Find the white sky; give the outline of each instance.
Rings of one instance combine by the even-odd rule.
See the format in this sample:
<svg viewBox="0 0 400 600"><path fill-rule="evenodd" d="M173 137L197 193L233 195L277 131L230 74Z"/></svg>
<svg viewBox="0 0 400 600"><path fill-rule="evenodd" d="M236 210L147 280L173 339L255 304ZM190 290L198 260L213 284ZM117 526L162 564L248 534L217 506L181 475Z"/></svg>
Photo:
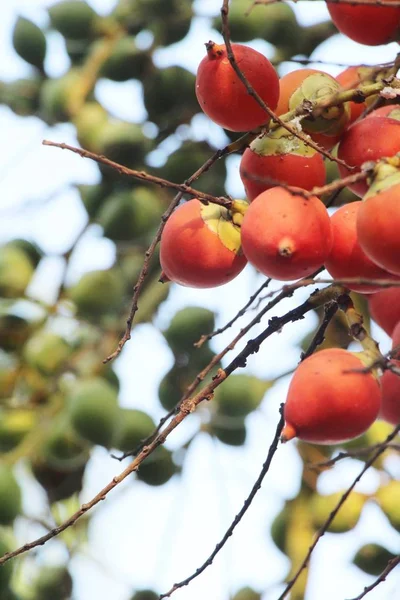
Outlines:
<svg viewBox="0 0 400 600"><path fill-rule="evenodd" d="M233 450L202 435L191 445L181 478L175 478L163 487L152 489L140 483L126 482L101 505L92 521L89 556L74 558L75 600L127 600L134 587L151 587L164 592L176 581L189 575L210 553L241 506L259 472L276 427L278 405L284 400L288 382L286 377L267 396L260 410L248 418L249 435L246 446ZM59 253L65 250L87 218L76 194L67 187L73 182L94 183L98 177L95 165L74 155L40 146L43 137L76 144L72 127L64 124L50 129L34 118L20 119L0 105L0 128L4 140L0 147L0 240L16 236L32 236L50 253ZM298 493L299 461L291 443L280 448L263 486L246 517L213 566L187 588L175 593L176 600L223 600L243 584L266 591L262 600L275 600L288 562L275 548L268 535L269 524L286 499ZM314 557L307 600L338 600L355 596L371 581L348 562L360 545L372 541L386 543L394 552L400 549L384 518L371 503L353 534L324 536ZM172 365L172 358L159 332L149 324L138 327L115 367L122 380L121 404L147 410L156 420L163 415L157 400L158 383ZM157 316L156 326L165 328L174 312L190 303L215 309L220 326L242 306L261 280L249 268L233 282L216 290L174 289ZM267 378L295 366L299 356L297 344L315 321L311 314L305 320L272 337L248 362L248 372ZM45 7L53 3L45 0L14 0L2 3L0 10L0 79L9 80L29 73L29 67L11 51L10 36L17 13L32 19L40 25L46 25ZM314 59L333 58L346 64L387 61L395 56L397 46L367 49L337 35L314 54ZM204 52L204 40L210 39L209 20L198 18L184 44L157 52L157 65L180 64L194 71ZM100 99L117 117L139 122L145 114L137 85L102 82L98 90ZM82 242L71 269L70 281L89 269L110 266L113 256L112 246L94 226ZM110 458L104 449L94 451L81 500L88 500L121 469L121 465ZM321 491L327 493L346 487L361 467L359 463L341 464L321 479ZM59 75L68 67L57 34L51 34L46 68L51 75ZM303 25L328 16L324 2L300 2L294 8ZM43 263L35 293L50 292L52 279L60 264L52 257ZM193 415L169 438L167 446L175 449L197 429L199 416ZM28 514L37 514L43 503L42 491L31 482L25 491L25 507ZM370 600L393 600L400 577L392 576L388 582L369 595ZM234 195L241 192L237 156L231 159L227 191ZM52 542L38 552L41 561L64 557L60 542ZM219 0L196 0L199 15L215 14L221 5ZM20 543L43 532L22 522L17 526ZM371 469L357 489L372 493L378 483L377 475ZM220 351L239 329L235 328L214 341L214 348ZM110 0L94 0L90 3L104 14L115 4ZM281 314L294 304L287 300L273 314ZM376 328L375 332L387 347L388 339ZM268 52L268 45L260 41L253 45ZM305 291L296 293L295 303L306 297ZM38 205L56 194L56 198L39 209ZM334 75L342 69L333 67L328 70ZM203 131L205 118L195 128ZM208 126L208 136L216 130Z"/></svg>

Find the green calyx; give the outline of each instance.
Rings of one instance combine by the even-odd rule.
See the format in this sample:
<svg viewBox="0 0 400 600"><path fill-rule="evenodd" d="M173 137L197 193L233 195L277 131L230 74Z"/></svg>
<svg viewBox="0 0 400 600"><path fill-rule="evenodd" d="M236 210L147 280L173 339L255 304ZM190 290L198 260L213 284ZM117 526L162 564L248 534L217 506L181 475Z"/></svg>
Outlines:
<svg viewBox="0 0 400 600"><path fill-rule="evenodd" d="M339 83L327 74L323 73L314 73L305 79L292 95L289 101L289 109L294 110L306 101L313 104L323 101L322 99L331 97L337 94L341 91L341 87ZM321 108L319 115L315 117L311 116L303 119L302 124L305 131L316 133L324 133L329 135L333 135L341 131L344 127L348 120L349 112L349 107L344 104L334 106L329 106Z"/></svg>
<svg viewBox="0 0 400 600"><path fill-rule="evenodd" d="M250 145L250 149L255 153L261 156L278 155L294 154L306 157L311 157L317 152L311 146L307 145L300 139L283 127L280 127L275 130L268 133L268 134L257 137Z"/></svg>
<svg viewBox="0 0 400 600"><path fill-rule="evenodd" d="M222 206L212 203L206 205L202 205L200 209L202 219L207 227L217 235L225 247L236 254L239 254L241 250L241 238L240 229L242 220L245 212L248 206L247 202L240 200L235 200L232 204L232 208L228 209Z"/></svg>
<svg viewBox="0 0 400 600"><path fill-rule="evenodd" d="M395 156L393 157L384 159L378 162L373 169L371 177L369 178L370 186L368 191L363 198L364 202L367 199L385 191L396 185L400 184L400 156Z"/></svg>

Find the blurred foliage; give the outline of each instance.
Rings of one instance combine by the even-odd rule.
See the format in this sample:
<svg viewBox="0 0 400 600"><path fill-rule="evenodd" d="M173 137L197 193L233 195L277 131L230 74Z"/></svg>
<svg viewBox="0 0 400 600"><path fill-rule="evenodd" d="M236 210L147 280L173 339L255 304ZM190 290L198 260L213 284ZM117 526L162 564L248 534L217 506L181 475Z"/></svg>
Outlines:
<svg viewBox="0 0 400 600"><path fill-rule="evenodd" d="M56 299L46 305L30 294L30 285L46 253L29 239L14 239L0 246L0 555L17 546L12 527L24 512L23 492L14 466L23 461L48 498L49 515L77 500L94 445L133 454L153 433L156 423L148 412L120 406L118 374L100 361L112 351L124 326L133 287L142 267L144 254L173 195L167 188L157 188L125 177L101 164L96 185L73 182L87 216L87 226L95 224L115 248L115 262L109 269L88 271L69 285L61 279ZM195 96L195 74L179 65L157 67L156 51L185 39L196 15L192 0L117 0L109 14L101 16L85 0L62 0L48 6L46 28L21 16L13 24L12 41L15 52L31 68L26 77L0 83L0 103L20 117L36 117L46 124L72 123L81 146L133 169L142 170L178 183L187 180L217 149L193 131L192 119L201 112ZM210 381L221 365L218 361L207 375L200 373L216 355L209 340L199 347L195 343L215 329L215 313L196 305L179 310L162 333L174 361L159 383L159 401L163 410L173 411L194 381ZM278 63L294 56L308 57L318 46L337 31L330 21L302 28L291 6L283 3L255 7L248 17L249 0L232 0L230 14L230 28L233 41L247 42L259 37L273 45L271 57ZM287 500L269 528L275 546L289 557L291 575L306 552L316 530L323 524L342 492L324 496L316 492L319 474L311 471L307 463L325 460L337 450L298 444L298 453L304 464L301 489L297 497ZM203 403L199 430L230 446L243 446L248 435L247 416L256 412L274 381L262 380L252 375L234 374L218 389L213 402ZM0 569L0 598L19 600L67 600L73 597L73 583L68 564L55 566L34 559L36 571L31 583L22 584L13 560ZM146 117L140 124L116 118L102 103L95 87L101 79L117 82L140 81ZM131 485L161 486L179 475L183 466L178 453L161 446L141 465ZM134 324L151 323L169 294L170 284L160 284L158 260L152 260ZM390 481L381 486L374 498L395 531L400 532L400 482ZM341 533L354 529L368 497L353 493L328 530ZM366 573L378 574L392 555L387 549L370 543L359 550L353 562ZM61 37L70 68L55 79L47 74L48 36L56 32ZM227 165L222 158L195 183L199 189L218 196L226 193ZM343 316L338 312L327 330L321 348L335 346L347 348L351 341ZM360 438L338 450L355 450L383 440L388 431L379 422ZM260 600L261 594L246 586L235 593L232 600ZM294 588L292 598L304 598L307 577L306 571ZM153 590L137 590L130 600L155 600L158 596ZM369 326L367 302L361 295L352 295ZM336 205L355 199L346 189L336 199ZM216 14L208 23L220 32L222 20ZM334 163L328 162L328 182L337 177ZM69 260L75 253L75 245L63 255L68 273ZM314 336L315 330L300 345L305 351ZM69 561L80 547L68 547ZM90 515L78 523L86 530ZM315 311L320 324L322 311ZM384 469L383 458L376 467Z"/></svg>

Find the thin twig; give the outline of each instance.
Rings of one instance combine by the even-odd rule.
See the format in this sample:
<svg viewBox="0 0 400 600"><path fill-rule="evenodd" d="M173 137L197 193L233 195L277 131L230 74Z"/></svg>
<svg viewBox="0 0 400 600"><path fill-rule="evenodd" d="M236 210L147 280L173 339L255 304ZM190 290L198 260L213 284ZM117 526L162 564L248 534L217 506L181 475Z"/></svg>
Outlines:
<svg viewBox="0 0 400 600"><path fill-rule="evenodd" d="M202 335L198 341L194 343L194 347L200 348L202 345L218 335L224 332L234 324L239 318L245 314L247 310L263 290L267 288L272 279L269 278L262 283L262 284L256 291L249 299L247 303L243 306L233 318L223 326L212 332L211 333Z"/></svg>
<svg viewBox="0 0 400 600"><path fill-rule="evenodd" d="M356 597L351 600L360 600L365 597L368 593L374 589L381 583L386 580L387 576L400 564L400 555L389 560L387 565L375 582L368 586L364 588L363 592Z"/></svg>
<svg viewBox="0 0 400 600"><path fill-rule="evenodd" d="M303 319L306 313L331 300L343 293L340 286L332 286L315 292L302 304L280 317L274 317L270 319L268 327L254 339L248 341L246 345L229 364L225 369L220 369L210 382L194 396L181 403L178 412L163 430L159 432L155 439L146 446L142 450L128 466L87 503L81 505L79 509L64 522L43 536L31 542L27 543L13 551L7 553L0 558L0 566L11 559L45 543L55 537L74 524L77 520L100 502L105 499L109 492L139 468L140 464L157 448L162 444L176 427L190 414L195 411L198 405L205 400L211 400L215 389L236 369L245 367L249 356L257 352L264 341L274 333L280 330L285 324Z"/></svg>
<svg viewBox="0 0 400 600"><path fill-rule="evenodd" d="M335 508L330 514L326 521L316 534L316 536L305 557L294 576L288 583L278 600L283 600L295 584L302 572L307 566L310 559L311 555L320 539L326 532L342 506L364 474L373 464L380 455L386 450L386 446L381 445L367 462L359 474L341 497ZM386 439L385 443L390 442L397 434L400 429L400 423Z"/></svg>
<svg viewBox="0 0 400 600"><path fill-rule="evenodd" d="M148 173L144 171L139 171L128 168L105 157L84 149L72 146L65 143L54 142L49 140L43 140L42 145L55 147L68 150L77 154L84 158L88 158L98 163L103 164L112 168L122 175L135 178L144 181L155 184L161 187L166 187L177 190L183 194L187 194L197 198L202 201L215 203L230 209L233 202L227 198L221 197L216 197L210 194L197 190L186 184L181 184L172 182Z"/></svg>
<svg viewBox="0 0 400 600"><path fill-rule="evenodd" d="M344 452L340 452L334 457L325 461L320 462L316 463L311 463L307 465L307 468L314 470L319 470L319 468L322 468L334 466L338 462L347 458L357 458L360 456L371 454L375 449L382 447L400 452L400 444L392 443L388 443L385 441L367 447L351 450Z"/></svg>
<svg viewBox="0 0 400 600"><path fill-rule="evenodd" d="M249 508L256 494L261 487L263 480L268 472L274 455L277 449L281 432L284 424L283 411L283 403L280 407L280 419L272 442L268 451L267 457L263 465L260 473L257 479L244 503L242 508L236 516L220 541L216 544L215 548L211 554L207 559L195 572L185 579L173 585L169 591L159 596L160 600L169 597L177 590L188 585L192 581L205 571L207 567L211 565L217 555L222 549Z"/></svg>
<svg viewBox="0 0 400 600"><path fill-rule="evenodd" d="M323 319L310 344L307 350L301 353L301 361L305 360L308 357L315 351L318 346L322 344L325 339L325 333L328 326L338 310L338 306L337 302L332 301L324 306L324 310L325 314Z"/></svg>

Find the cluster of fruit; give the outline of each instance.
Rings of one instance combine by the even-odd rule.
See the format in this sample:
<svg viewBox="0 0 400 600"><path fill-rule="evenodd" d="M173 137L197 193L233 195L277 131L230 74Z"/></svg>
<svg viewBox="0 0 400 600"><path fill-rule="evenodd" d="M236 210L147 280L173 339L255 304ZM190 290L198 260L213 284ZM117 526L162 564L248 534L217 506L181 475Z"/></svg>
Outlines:
<svg viewBox="0 0 400 600"><path fill-rule="evenodd" d="M262 273L277 280L292 280L307 276L324 266L334 279L356 279L347 288L370 295L397 294L396 288L378 293L381 285L362 281L378 280L400 281L400 213L397 199L400 183L400 112L395 104L385 105L362 117L369 104L385 86L393 85L385 97L396 98L398 82L390 70L350 67L336 78L316 69L299 69L279 79L271 64L262 54L244 45L231 44L237 71L231 63L228 47L210 42L206 44L207 55L197 68L196 95L202 109L214 122L231 131L261 131L243 154L239 170L249 203L237 200L227 203L204 204L196 198L179 206L166 224L161 238L160 261L165 277L180 284L195 287L213 287L226 283L238 275L248 261ZM294 374L285 406L285 425L282 435L283 441L294 437L322 444L340 443L361 435L379 415L395 425L400 422L400 379L389 370L381 380L375 372L362 372L373 362L367 353L354 354L340 348L324 349L302 362ZM357 41L373 45L389 42L397 32L400 21L400 9L342 5L328 5L338 29ZM368 173L347 185L356 197L351 203L343 205L330 217L322 200L309 192L325 183L326 175L324 161L315 143L328 152L336 145L340 176L359 173L368 164ZM374 16L373 33L365 35L363 21L352 20L353 12L362 12L367 21ZM269 124L273 111L283 120L279 123ZM400 342L400 331L392 333L394 346Z"/></svg>

